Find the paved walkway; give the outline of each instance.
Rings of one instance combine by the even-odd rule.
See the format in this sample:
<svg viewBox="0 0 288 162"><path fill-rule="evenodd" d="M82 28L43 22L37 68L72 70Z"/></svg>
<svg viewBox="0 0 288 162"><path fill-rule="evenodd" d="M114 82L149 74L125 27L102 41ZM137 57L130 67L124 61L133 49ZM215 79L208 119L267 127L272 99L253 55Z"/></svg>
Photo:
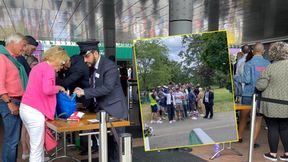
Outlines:
<svg viewBox="0 0 288 162"><path fill-rule="evenodd" d="M248 160L249 144L249 139L250 127L249 125L244 133L243 142L244 143L232 143L232 147L234 148L243 154L243 156L238 156L236 155L232 152L228 150L225 150L222 155L218 158L213 160L209 160L210 157L214 154L213 151L213 145L206 146L194 147L193 148L192 154L193 154L199 157L212 162L245 162ZM269 147L267 139L267 130L265 130L265 124L263 121L261 132L257 141L257 143L260 144L260 147L253 150L253 162L272 162L263 158L263 153L265 153L269 152ZM278 154L282 155L284 150L282 144L279 144Z"/></svg>
<svg viewBox="0 0 288 162"><path fill-rule="evenodd" d="M215 113L213 119L204 119L200 116L197 120L187 119L183 121L178 121L171 124L167 121L165 121L161 124L147 124L151 127L153 127L153 136L151 136L149 140L150 144L150 149L154 149L161 148L159 149L185 146L189 145L189 135L191 131L195 128L200 128L209 136L216 142L222 142L235 140L237 139L236 132L236 125L234 116L234 111L230 111L228 112L223 112Z"/></svg>

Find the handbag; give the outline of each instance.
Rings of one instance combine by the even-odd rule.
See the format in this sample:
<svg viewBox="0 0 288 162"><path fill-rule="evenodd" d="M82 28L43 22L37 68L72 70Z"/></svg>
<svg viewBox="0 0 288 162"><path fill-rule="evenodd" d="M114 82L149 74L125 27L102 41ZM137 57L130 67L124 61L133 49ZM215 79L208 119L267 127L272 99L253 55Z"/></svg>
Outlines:
<svg viewBox="0 0 288 162"><path fill-rule="evenodd" d="M65 92L60 92L56 94L57 99L56 112L56 117L61 118L67 119L68 118L76 111L76 94L71 95L71 97L64 93Z"/></svg>
<svg viewBox="0 0 288 162"><path fill-rule="evenodd" d="M45 123L45 132L44 147L46 151L50 151L56 147L57 145L57 141L51 131Z"/></svg>

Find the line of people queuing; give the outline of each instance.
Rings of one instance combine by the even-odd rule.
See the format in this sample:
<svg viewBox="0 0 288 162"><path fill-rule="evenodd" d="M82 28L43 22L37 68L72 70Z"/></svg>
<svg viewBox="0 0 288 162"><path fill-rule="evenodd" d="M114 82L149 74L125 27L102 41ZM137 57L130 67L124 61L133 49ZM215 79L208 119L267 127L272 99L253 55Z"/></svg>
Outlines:
<svg viewBox="0 0 288 162"><path fill-rule="evenodd" d="M55 112L56 94L59 91L64 91L64 88L55 84L55 73L61 69L63 62L67 61L69 58L66 52L58 47L55 47L47 50L44 54L43 61L35 66L31 69L24 56L31 55L36 48L38 44L35 39L30 36L25 36L19 33L14 33L7 36L5 40L5 47L0 45L0 93L1 97L0 102L0 112L2 117L4 129L4 136L2 148L2 162L16 162L18 145L21 134L21 141L23 153L21 159L27 159L29 151L30 153L30 161L44 161L44 150L43 146L44 140L44 126L45 116L50 119L54 118L53 112ZM22 125L22 134L20 131Z"/></svg>
<svg viewBox="0 0 288 162"><path fill-rule="evenodd" d="M22 160L29 158L29 162L42 162L48 160L44 158L44 136L45 120L54 120L56 108L56 94L61 91L66 93L66 89L70 89L77 94L78 98L89 102L93 109L101 110L105 110L108 114L120 119L127 119L128 115L127 103L121 86L118 69L115 63L99 54L98 41L93 41L77 42L80 49L80 54L70 58L64 49L59 46L52 47L44 51L43 60L39 63L33 59L29 60L38 45L37 41L31 36L25 36L20 33L12 33L5 38L5 46L0 45L0 113L2 118L4 130L4 137L2 147L2 162L16 162L17 158L18 144L21 136L22 154ZM119 148L116 141L113 136L108 135L108 161L119 161ZM68 68L65 78L56 79L57 74L63 67ZM115 129L117 133L124 133L126 128L120 127ZM85 144L84 149L89 145ZM22 134L20 132L22 127Z"/></svg>
<svg viewBox="0 0 288 162"><path fill-rule="evenodd" d="M184 120L190 118L194 120L197 120L199 116L206 118L212 119L213 115L214 93L212 92L211 87L207 87L205 91L198 85L194 86L190 83L188 84L170 84L167 86L159 86L151 91L149 95L150 104L151 108L151 119L150 123L162 123L162 120L166 120L168 115L168 120L170 124L175 123L173 122Z"/></svg>
<svg viewBox="0 0 288 162"><path fill-rule="evenodd" d="M270 60L265 59L263 55L265 51L262 43L259 42L254 45L252 49L247 45L243 45L241 52L237 53L237 61L234 67L233 77L234 81L234 89L235 101L241 104L248 105L252 105L252 95L256 93L260 94L264 97L281 100L287 100L288 85L286 85L288 80L287 75L288 44L283 42L278 42L270 44L268 55ZM271 152L263 154L264 158L268 159L272 161L277 161L277 151L279 140L280 138L284 147L284 154L278 158L284 161L288 161L288 106L281 104L271 103L264 101L257 101L256 105L257 109L256 114L256 120L254 137L254 148L260 147L256 142L261 130L262 120L264 117L268 130L268 139L270 151ZM239 126L238 130L239 142L242 143L244 131L247 125L250 113L251 110L240 110L240 117Z"/></svg>

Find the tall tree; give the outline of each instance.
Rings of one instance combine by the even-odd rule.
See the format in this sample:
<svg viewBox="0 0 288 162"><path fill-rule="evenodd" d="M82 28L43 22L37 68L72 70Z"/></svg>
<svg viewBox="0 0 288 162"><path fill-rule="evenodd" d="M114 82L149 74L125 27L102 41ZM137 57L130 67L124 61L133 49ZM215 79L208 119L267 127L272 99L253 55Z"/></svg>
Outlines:
<svg viewBox="0 0 288 162"><path fill-rule="evenodd" d="M171 82L176 83L190 83L192 79L191 77L192 77L190 70L191 69L187 69L187 68L182 66L182 64L176 61L170 61L168 62L170 67L172 67L171 70Z"/></svg>
<svg viewBox="0 0 288 162"><path fill-rule="evenodd" d="M203 43L203 47L202 45L203 51L203 53L201 55L201 60L206 63L209 67L217 70L225 74L229 74L230 70L229 65L229 57L228 50L227 37L226 32L214 32L212 33L205 33L202 35Z"/></svg>
<svg viewBox="0 0 288 162"><path fill-rule="evenodd" d="M230 70L229 65L228 47L227 42L226 32L214 32L210 33L205 33L201 34L187 35L183 36L182 43L183 46L187 46L186 50L179 53L179 56L184 60L183 64L186 68L190 68L190 70L193 76L193 81L202 84L200 85L218 84L222 86L223 82L219 82L219 80L225 80L228 78ZM225 83L230 84L229 81Z"/></svg>
<svg viewBox="0 0 288 162"><path fill-rule="evenodd" d="M168 58L168 50L166 46L160 43L161 42L157 39L152 39L154 40L140 40L135 43L135 47L137 63L138 77L140 84L139 83L141 90L146 90L159 85L166 83L171 80L171 67L168 66L167 62L169 61Z"/></svg>

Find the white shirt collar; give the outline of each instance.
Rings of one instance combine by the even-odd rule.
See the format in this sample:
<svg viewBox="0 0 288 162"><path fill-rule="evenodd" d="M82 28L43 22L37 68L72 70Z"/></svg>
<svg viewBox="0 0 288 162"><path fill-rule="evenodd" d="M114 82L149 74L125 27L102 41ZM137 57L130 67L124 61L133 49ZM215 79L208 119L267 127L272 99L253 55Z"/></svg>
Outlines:
<svg viewBox="0 0 288 162"><path fill-rule="evenodd" d="M99 56L99 57L96 63L95 64L94 68L97 69L98 69L99 64L101 57L100 53Z"/></svg>

